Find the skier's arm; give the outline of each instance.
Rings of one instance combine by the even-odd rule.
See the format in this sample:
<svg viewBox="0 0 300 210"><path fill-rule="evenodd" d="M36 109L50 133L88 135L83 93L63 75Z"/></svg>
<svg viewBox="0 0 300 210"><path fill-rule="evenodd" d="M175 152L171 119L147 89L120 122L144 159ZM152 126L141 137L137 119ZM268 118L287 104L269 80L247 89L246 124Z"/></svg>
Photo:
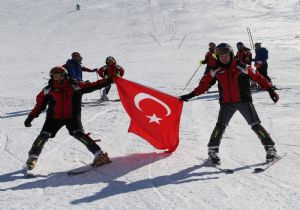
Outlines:
<svg viewBox="0 0 300 210"><path fill-rule="evenodd" d="M256 71L255 71L250 67L252 66L246 65L238 64L238 68L244 73L248 74L248 75L253 81L257 82L262 89L268 91L271 99L276 103L279 99L279 95L275 92L274 87L271 82L270 82L266 79L260 74Z"/></svg>
<svg viewBox="0 0 300 210"><path fill-rule="evenodd" d="M33 119L38 117L41 112L45 110L47 104L46 93L45 95L46 89L44 89L37 95L36 100L36 104L35 106L29 114L27 118L24 123L26 127L31 127L31 123L33 120Z"/></svg>
<svg viewBox="0 0 300 210"><path fill-rule="evenodd" d="M94 91L102 88L105 87L113 82L112 78L109 78L105 79L98 80L95 82L80 82L78 83L78 87L83 94L88 93L90 93Z"/></svg>
<svg viewBox="0 0 300 210"><path fill-rule="evenodd" d="M89 68L83 66L82 69L82 71L89 72L96 72L97 70L98 69L93 69L93 70Z"/></svg>
<svg viewBox="0 0 300 210"><path fill-rule="evenodd" d="M102 67L100 68L99 69L97 72L98 74L101 78L105 78L104 72L104 68Z"/></svg>
<svg viewBox="0 0 300 210"><path fill-rule="evenodd" d="M203 76L199 83L198 87L196 87L193 91L188 94L183 95L179 97L181 99L179 100L187 101L192 98L201 94L202 94L207 91L210 87L211 86L211 82L214 78L214 76L217 70L211 70L211 71Z"/></svg>
<svg viewBox="0 0 300 210"><path fill-rule="evenodd" d="M209 59L209 52L207 52L205 56L205 59L200 62L203 64L207 64Z"/></svg>
<svg viewBox="0 0 300 210"><path fill-rule="evenodd" d="M118 65L118 69L116 75L122 77L123 77L125 71L124 71L123 67L119 66Z"/></svg>

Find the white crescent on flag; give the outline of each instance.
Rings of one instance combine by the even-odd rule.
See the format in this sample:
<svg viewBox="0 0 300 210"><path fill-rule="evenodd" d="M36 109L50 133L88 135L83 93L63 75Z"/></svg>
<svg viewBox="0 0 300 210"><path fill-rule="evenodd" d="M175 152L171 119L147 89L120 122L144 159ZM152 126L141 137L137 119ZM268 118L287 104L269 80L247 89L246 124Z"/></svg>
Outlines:
<svg viewBox="0 0 300 210"><path fill-rule="evenodd" d="M141 111L142 111L142 110L139 105L140 101L144 100L145 99L150 99L154 101L155 101L160 104L166 109L167 113L165 116L169 116L171 114L171 110L168 105L164 103L164 102L153 96L145 93L140 93L136 95L134 99L135 106Z"/></svg>

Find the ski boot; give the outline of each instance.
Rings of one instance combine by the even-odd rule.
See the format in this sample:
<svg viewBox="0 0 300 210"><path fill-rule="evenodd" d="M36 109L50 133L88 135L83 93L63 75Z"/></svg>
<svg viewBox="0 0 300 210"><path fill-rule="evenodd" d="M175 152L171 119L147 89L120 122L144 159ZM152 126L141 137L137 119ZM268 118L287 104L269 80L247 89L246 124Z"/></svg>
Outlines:
<svg viewBox="0 0 300 210"><path fill-rule="evenodd" d="M218 151L219 148L208 148L208 160L210 160L212 164L216 165L220 165L221 164Z"/></svg>
<svg viewBox="0 0 300 210"><path fill-rule="evenodd" d="M106 96L108 95L101 95L101 98L99 100L100 102L107 101L110 99Z"/></svg>
<svg viewBox="0 0 300 210"><path fill-rule="evenodd" d="M35 166L38 160L38 156L34 155L30 155L26 162L26 166L28 170L32 170Z"/></svg>
<svg viewBox="0 0 300 210"><path fill-rule="evenodd" d="M109 158L107 153L103 153L103 151L99 151L95 153L95 157L93 162L92 165L93 167L97 167L105 164L109 164L111 162Z"/></svg>
<svg viewBox="0 0 300 210"><path fill-rule="evenodd" d="M275 146L265 146L266 154L266 162L268 163L273 161L278 157L277 152Z"/></svg>

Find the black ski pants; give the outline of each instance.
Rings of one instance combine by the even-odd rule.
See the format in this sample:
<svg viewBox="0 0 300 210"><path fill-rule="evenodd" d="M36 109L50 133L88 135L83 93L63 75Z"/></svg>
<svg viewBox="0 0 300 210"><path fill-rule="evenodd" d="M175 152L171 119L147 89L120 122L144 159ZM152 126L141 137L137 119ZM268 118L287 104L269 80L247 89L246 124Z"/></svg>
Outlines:
<svg viewBox="0 0 300 210"><path fill-rule="evenodd" d="M242 103L237 103L221 104L220 107L218 118L218 120L209 140L208 147L214 148L218 148L220 144L222 137L222 135L225 131L226 127L229 123L232 117L236 111L239 111L245 119L249 125L251 125L252 130L256 133L264 146L274 145L275 144L268 133L263 127L260 123L261 122L259 118L252 102L240 102Z"/></svg>
<svg viewBox="0 0 300 210"><path fill-rule="evenodd" d="M77 139L81 142L86 146L88 150L94 154L98 151L102 149L96 144L94 140L90 138L87 134L85 134L83 129L80 117L76 117L78 118L63 119L59 119L47 118L39 135L34 142L29 152L29 155L32 155L39 156L45 144L48 140L50 138L54 138L57 132L65 125L68 130L70 135L71 135Z"/></svg>

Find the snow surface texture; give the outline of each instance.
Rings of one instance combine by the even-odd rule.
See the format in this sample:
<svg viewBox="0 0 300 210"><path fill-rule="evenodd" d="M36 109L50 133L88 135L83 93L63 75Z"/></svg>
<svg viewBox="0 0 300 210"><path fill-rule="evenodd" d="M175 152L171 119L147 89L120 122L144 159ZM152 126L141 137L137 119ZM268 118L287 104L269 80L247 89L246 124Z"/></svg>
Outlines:
<svg viewBox="0 0 300 210"><path fill-rule="evenodd" d="M0 137L0 210L31 209L205 209L300 209L300 142L300 80L299 72L300 64L300 2L296 0L157 0L83 0L79 1L63 0L42 1L26 0L1 0L0 15L0 69L0 110L1 120ZM125 78L177 96L190 91L195 87L204 71L202 66L186 90L181 91L197 67L197 61L203 59L210 41L230 43L236 51L235 43L241 41L250 47L246 27L251 27L254 42L261 42L269 51L269 72L274 84L285 89L278 91L281 99L277 104L273 103L266 92L253 93L254 104L264 126L276 142L279 153L289 152L287 156L263 173L257 174L252 173L254 167L263 163L265 159L265 152L259 140L238 112L234 116L224 135L220 150L222 167L235 169L235 173L230 175L206 166L203 161L207 158L207 143L216 122L219 106L216 94L208 94L184 104L180 130L180 145L174 154L168 155L156 150L134 134L127 133L129 119L120 102L110 102L106 105L84 106L82 116L85 129L95 139L102 138L99 144L111 157L113 163L81 175L69 176L65 172L87 165L94 158L81 143L69 136L65 128L46 144L34 172L38 177L26 180L20 172L27 158L27 153L44 123L45 114L34 120L32 128L25 128L23 122L35 103L35 96L46 84L50 67L63 64L74 50L83 54L83 64L91 68L103 66L106 56L113 55L119 64L125 68ZM101 94L97 91L83 97L83 101L91 101L99 98ZM94 81L98 77L93 73L84 73L84 79ZM111 99L119 98L114 85L109 95ZM81 11L74 11L77 3L81 5Z"/></svg>

